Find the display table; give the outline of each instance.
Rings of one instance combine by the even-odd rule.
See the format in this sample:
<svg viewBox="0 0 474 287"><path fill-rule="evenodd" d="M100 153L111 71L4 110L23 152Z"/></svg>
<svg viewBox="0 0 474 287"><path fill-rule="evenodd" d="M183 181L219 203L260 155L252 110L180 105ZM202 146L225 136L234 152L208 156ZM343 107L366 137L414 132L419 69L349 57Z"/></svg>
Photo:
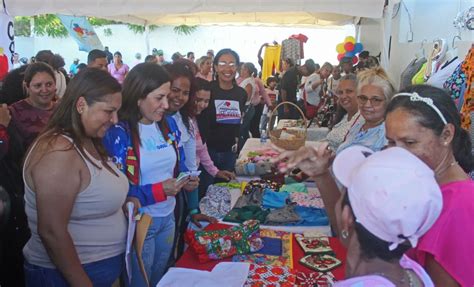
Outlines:
<svg viewBox="0 0 474 287"><path fill-rule="evenodd" d="M197 256L189 247L176 263L176 267L189 268L194 269L211 271L214 266L221 262L228 261L226 262L232 261L232 258L228 258L221 260L216 260L205 263L199 263ZM337 280L342 280L344 276L346 253L345 249L337 238L330 237L330 245L338 259L342 261L342 265L332 270L331 271ZM300 259L305 256L303 251L292 235L293 261L293 267L296 272L302 272L306 273L317 272L299 263ZM215 230L228 227L228 225L222 224L210 224L206 229L211 230Z"/></svg>
<svg viewBox="0 0 474 287"><path fill-rule="evenodd" d="M320 141L324 139L327 135L329 131L330 130L326 127L319 127L315 125L311 125L311 126L307 128L307 140L310 141ZM298 120L294 120L284 119L279 121L277 125L277 129L285 128L288 129L297 129L302 130L303 128L299 125L297 124Z"/></svg>

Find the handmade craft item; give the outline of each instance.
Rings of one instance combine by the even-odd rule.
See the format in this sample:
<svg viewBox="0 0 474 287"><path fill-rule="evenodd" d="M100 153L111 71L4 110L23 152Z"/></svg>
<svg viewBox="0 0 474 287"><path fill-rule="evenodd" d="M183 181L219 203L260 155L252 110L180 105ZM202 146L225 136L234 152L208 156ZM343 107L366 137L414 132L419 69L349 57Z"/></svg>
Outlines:
<svg viewBox="0 0 474 287"><path fill-rule="evenodd" d="M338 259L330 255L324 254L310 254L300 259L300 263L314 270L322 272L326 272L329 271L342 264L342 262Z"/></svg>
<svg viewBox="0 0 474 287"><path fill-rule="evenodd" d="M259 230L259 222L254 220L249 220L238 226L233 226L229 228L209 231L198 231L188 230L185 234L185 242L194 250L198 257L199 262L202 263L212 260L222 259L237 254L246 254L260 250L263 246L263 242L260 237Z"/></svg>
<svg viewBox="0 0 474 287"><path fill-rule="evenodd" d="M332 250L329 243L329 238L327 237L306 237L302 235L296 233L295 238L303 250L305 254L309 254L324 253L331 252Z"/></svg>

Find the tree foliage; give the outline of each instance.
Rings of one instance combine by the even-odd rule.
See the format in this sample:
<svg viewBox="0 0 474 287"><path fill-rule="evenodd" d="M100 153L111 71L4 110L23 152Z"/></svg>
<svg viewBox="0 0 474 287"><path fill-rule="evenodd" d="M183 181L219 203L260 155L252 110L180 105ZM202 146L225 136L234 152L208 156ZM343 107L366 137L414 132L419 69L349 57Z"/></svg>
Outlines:
<svg viewBox="0 0 474 287"><path fill-rule="evenodd" d="M28 17L23 16L14 18L14 30L16 36L31 36L32 31L35 35L44 36L49 36L55 38L64 38L68 36L68 32L57 16L53 14L43 14L45 15L40 15ZM99 27L109 25L124 24L124 23L116 21L93 17L88 17L89 23L95 27ZM197 26L182 25L174 27L174 32L180 35L189 35L197 29ZM127 24L127 27L136 34L143 34L145 31L145 26L132 24ZM103 31L106 36L112 36L112 29L109 27ZM159 26L155 25L151 25L148 27L150 31L156 30ZM33 22L33 32L31 25Z"/></svg>

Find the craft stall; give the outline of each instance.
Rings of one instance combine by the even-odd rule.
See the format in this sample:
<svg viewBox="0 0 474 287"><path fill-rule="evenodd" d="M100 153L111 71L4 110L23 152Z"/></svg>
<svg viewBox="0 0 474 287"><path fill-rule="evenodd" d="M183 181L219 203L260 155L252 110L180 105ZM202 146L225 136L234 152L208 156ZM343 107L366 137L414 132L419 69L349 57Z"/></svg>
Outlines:
<svg viewBox="0 0 474 287"><path fill-rule="evenodd" d="M209 225L202 230L189 230L184 237L188 247L184 254L165 276L158 286L164 286L177 278L183 283L207 282L205 286L330 286L334 281L344 279L344 274L346 251L337 238L332 237L328 219L322 200L314 182L304 181L295 172L285 175L278 172L279 164L274 161L282 150L278 147L285 144L285 137L288 141L297 142L303 136L302 144L317 146L319 142L306 140L307 133L298 122L281 121L274 131L269 131L270 140L266 141L258 138L249 138L240 153L236 163L237 180L229 183L217 183L210 186L200 202L200 209L202 213L219 219L219 223ZM298 146L285 146L290 149Z"/></svg>

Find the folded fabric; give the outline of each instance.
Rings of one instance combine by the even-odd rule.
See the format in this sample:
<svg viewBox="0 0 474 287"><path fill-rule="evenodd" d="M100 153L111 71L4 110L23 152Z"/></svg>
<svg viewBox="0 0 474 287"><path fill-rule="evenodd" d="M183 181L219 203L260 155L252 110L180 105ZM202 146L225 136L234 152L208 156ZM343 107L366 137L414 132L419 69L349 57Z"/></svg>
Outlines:
<svg viewBox="0 0 474 287"><path fill-rule="evenodd" d="M256 252L251 254L241 255L234 255L231 261L238 262L247 262L262 265L285 266L293 269L293 260L292 237L292 233L285 232L266 229L260 229L260 235L262 239L269 238L281 240L282 245L281 256L276 256L272 255L262 254L266 246L264 242L264 248Z"/></svg>
<svg viewBox="0 0 474 287"><path fill-rule="evenodd" d="M258 251L259 253L260 254L276 256L281 256L282 254L282 240L278 238L262 237L263 245L264 247L260 250Z"/></svg>
<svg viewBox="0 0 474 287"><path fill-rule="evenodd" d="M262 200L264 209L265 208L281 208L285 206L286 205L286 201L290 194L286 192L276 192L270 189L265 189L263 195L263 200Z"/></svg>
<svg viewBox="0 0 474 287"><path fill-rule="evenodd" d="M259 233L259 222L254 220L249 220L238 226L234 226L226 229L207 231L194 231L188 230L185 234L185 242L194 250L198 257L199 262L202 263L212 260L222 259L237 254L246 254L260 250L264 245Z"/></svg>
<svg viewBox="0 0 474 287"><path fill-rule="evenodd" d="M302 220L298 222L294 225L303 226L324 226L329 224L329 219L328 219L326 211L324 209L308 207L300 206L296 206L294 210L298 214L301 219Z"/></svg>
<svg viewBox="0 0 474 287"><path fill-rule="evenodd" d="M213 184L216 186L225 187L233 189L236 188L240 189L241 187L241 183L237 182L221 182L223 183L219 183Z"/></svg>
<svg viewBox="0 0 474 287"><path fill-rule="evenodd" d="M311 193L301 193L297 192L295 193L291 193L290 196L290 201L295 203L299 206L309 207L320 208L324 208L324 204L322 199L320 195L319 194Z"/></svg>
<svg viewBox="0 0 474 287"><path fill-rule="evenodd" d="M218 219L222 219L231 209L231 196L230 192L228 188L215 185L209 186L205 197L200 201L199 206L201 213L210 216L214 217Z"/></svg>
<svg viewBox="0 0 474 287"><path fill-rule="evenodd" d="M303 183L289 183L291 184L286 184L281 187L279 191L282 192L295 193L293 192L302 193L308 193L308 190L305 184Z"/></svg>
<svg viewBox="0 0 474 287"><path fill-rule="evenodd" d="M183 286L206 287L219 287L223 286L236 287L241 287L247 280L250 267L250 263L221 262L215 266L211 272L185 268L170 268L168 272L163 277L158 284L157 287L179 287Z"/></svg>
<svg viewBox="0 0 474 287"><path fill-rule="evenodd" d="M295 206L293 205L287 205L282 208L273 210L267 215L265 223L267 225L293 225L301 221L301 219L299 215L295 212Z"/></svg>
<svg viewBox="0 0 474 287"><path fill-rule="evenodd" d="M264 192L261 188L250 193L241 195L236 203L234 207L239 208L247 206L260 206L262 205L263 197L263 192Z"/></svg>
<svg viewBox="0 0 474 287"><path fill-rule="evenodd" d="M262 190L266 188L268 188L276 191L280 189L281 185L275 182L268 180L253 180L249 182L248 182L244 189L243 194L249 194L257 190Z"/></svg>
<svg viewBox="0 0 474 287"><path fill-rule="evenodd" d="M266 218L270 211L262 209L260 206L245 206L241 208L234 208L225 216L223 220L229 222L241 223L244 222L248 220L257 220L262 223L265 222Z"/></svg>
<svg viewBox="0 0 474 287"><path fill-rule="evenodd" d="M251 264L249 270L248 279L244 285L245 287L266 286L295 286L296 282L296 276L293 270L287 267L282 266L262 265Z"/></svg>

